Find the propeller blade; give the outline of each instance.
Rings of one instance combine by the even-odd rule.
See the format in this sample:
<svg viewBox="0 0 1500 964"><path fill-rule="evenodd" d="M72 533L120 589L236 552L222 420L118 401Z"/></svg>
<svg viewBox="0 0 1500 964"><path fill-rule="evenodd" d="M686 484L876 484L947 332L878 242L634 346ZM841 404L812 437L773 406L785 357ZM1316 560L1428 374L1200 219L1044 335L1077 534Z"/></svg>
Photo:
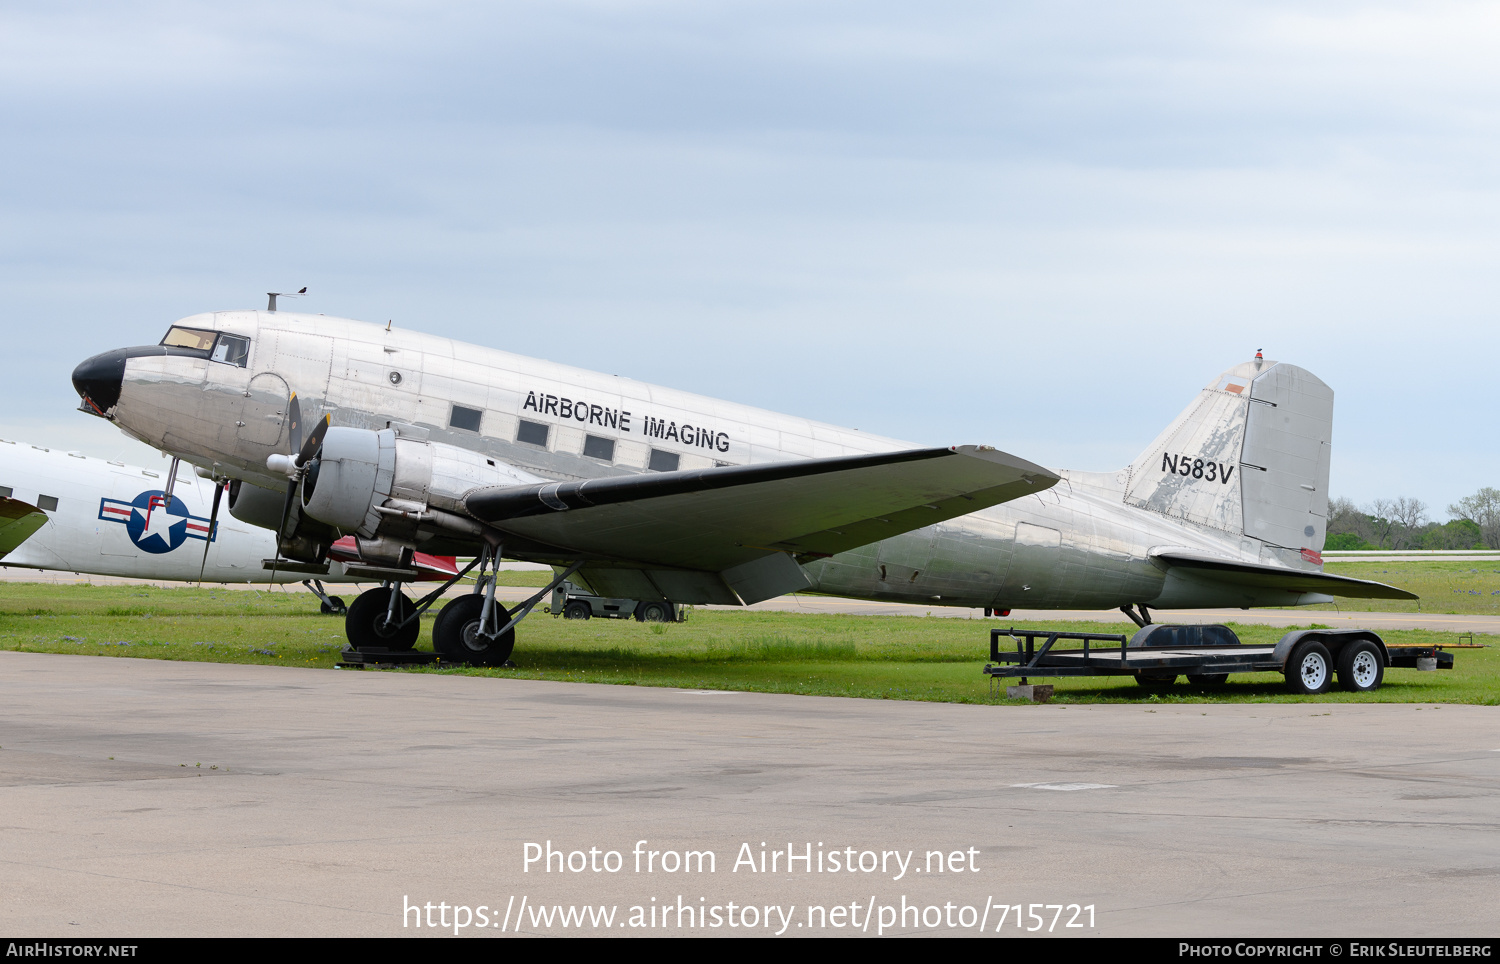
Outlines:
<svg viewBox="0 0 1500 964"><path fill-rule="evenodd" d="M200 566L200 576L198 582L200 589L202 584L208 556L216 534L217 516L221 503L222 495L228 486L227 482L222 485L215 483L214 494L211 512L209 531L206 541L202 562Z"/></svg>
<svg viewBox="0 0 1500 964"><path fill-rule="evenodd" d="M174 495L175 484L180 464L180 459L174 456L171 463L165 488L164 499L164 505L170 506L172 500Z"/></svg>
<svg viewBox="0 0 1500 964"><path fill-rule="evenodd" d="M300 403L295 392L291 392L288 404L288 424L290 451L294 456L298 454L302 446L302 430L301 425L302 421Z"/></svg>
<svg viewBox="0 0 1500 964"><path fill-rule="evenodd" d="M331 423L331 416L326 414L318 422L299 450L295 462L296 466L300 468L306 465L317 453L322 444L325 435Z"/></svg>
<svg viewBox="0 0 1500 964"><path fill-rule="evenodd" d="M276 544L275 561L272 568L270 580L273 585L281 555L280 545L282 540L298 486L298 480L294 479L288 483L286 497L280 522L276 531L277 540Z"/></svg>

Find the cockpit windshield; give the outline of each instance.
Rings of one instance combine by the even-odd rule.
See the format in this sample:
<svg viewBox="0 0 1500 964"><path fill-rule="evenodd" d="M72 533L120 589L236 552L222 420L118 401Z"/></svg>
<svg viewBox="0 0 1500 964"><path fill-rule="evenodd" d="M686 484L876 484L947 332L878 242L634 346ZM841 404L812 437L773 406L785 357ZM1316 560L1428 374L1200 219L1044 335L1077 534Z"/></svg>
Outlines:
<svg viewBox="0 0 1500 964"><path fill-rule="evenodd" d="M249 340L238 336L212 331L173 326L159 344L164 346L186 349L197 352L201 351L214 361L241 367L246 367L249 351Z"/></svg>
<svg viewBox="0 0 1500 964"><path fill-rule="evenodd" d="M207 351L211 349L217 337L217 332L193 329L173 326L159 344L170 347L179 347Z"/></svg>

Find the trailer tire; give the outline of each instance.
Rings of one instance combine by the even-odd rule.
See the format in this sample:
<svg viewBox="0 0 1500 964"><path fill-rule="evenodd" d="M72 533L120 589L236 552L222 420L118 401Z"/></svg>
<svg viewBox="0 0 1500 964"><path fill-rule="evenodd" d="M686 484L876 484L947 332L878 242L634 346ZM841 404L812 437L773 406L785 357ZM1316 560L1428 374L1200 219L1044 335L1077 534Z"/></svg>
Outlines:
<svg viewBox="0 0 1500 964"><path fill-rule="evenodd" d="M1187 680L1194 685L1220 685L1227 681L1229 674L1225 673L1219 674L1187 674Z"/></svg>
<svg viewBox="0 0 1500 964"><path fill-rule="evenodd" d="M1177 675L1159 675L1137 674L1135 680L1138 686L1150 689L1159 689L1169 687L1175 683Z"/></svg>
<svg viewBox="0 0 1500 964"><path fill-rule="evenodd" d="M1340 687L1351 692L1368 692L1378 689L1383 681L1383 658L1377 647L1371 642L1362 640L1347 644L1339 654L1337 674Z"/></svg>
<svg viewBox="0 0 1500 964"><path fill-rule="evenodd" d="M565 619L581 619L586 620L592 617L592 610L588 603L577 600L569 602L564 608L562 614Z"/></svg>
<svg viewBox="0 0 1500 964"><path fill-rule="evenodd" d="M1328 691L1332 684L1333 670L1330 652L1324 644L1316 640L1307 640L1298 645L1287 662L1284 670L1288 687L1294 693L1304 695L1317 695Z"/></svg>

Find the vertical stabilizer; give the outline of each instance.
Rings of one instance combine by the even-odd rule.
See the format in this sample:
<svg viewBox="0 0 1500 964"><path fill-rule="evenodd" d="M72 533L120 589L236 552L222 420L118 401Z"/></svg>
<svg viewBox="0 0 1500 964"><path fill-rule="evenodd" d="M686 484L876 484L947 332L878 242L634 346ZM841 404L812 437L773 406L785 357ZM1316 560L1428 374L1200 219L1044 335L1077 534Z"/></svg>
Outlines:
<svg viewBox="0 0 1500 964"><path fill-rule="evenodd" d="M1223 373L1200 392L1198 398L1168 426L1146 451L1129 467L1124 502L1131 505L1238 537L1245 529L1240 490L1240 460L1245 436L1251 384L1257 373L1255 363L1244 363Z"/></svg>
<svg viewBox="0 0 1500 964"><path fill-rule="evenodd" d="M1127 470L1124 503L1235 537L1248 536L1297 555L1301 549L1320 551L1325 539L1333 393L1324 382L1299 367L1265 360L1234 366L1206 386L1194 401Z"/></svg>

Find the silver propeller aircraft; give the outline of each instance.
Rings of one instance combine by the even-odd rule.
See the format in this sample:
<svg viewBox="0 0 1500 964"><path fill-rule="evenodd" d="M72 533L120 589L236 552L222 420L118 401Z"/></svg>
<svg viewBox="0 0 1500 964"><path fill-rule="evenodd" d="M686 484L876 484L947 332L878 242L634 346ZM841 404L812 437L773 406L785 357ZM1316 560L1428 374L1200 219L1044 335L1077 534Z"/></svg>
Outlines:
<svg viewBox="0 0 1500 964"><path fill-rule="evenodd" d="M274 310L209 312L178 321L157 345L112 350L85 360L72 375L82 408L219 480L235 480L230 514L278 533L279 554L264 565L320 574L335 540L352 534L361 558L349 574L384 582L350 606L345 631L355 647L401 649L415 644L419 615L442 591L413 603L400 589L415 578L414 552L475 556L476 591L447 603L433 625L434 648L447 659L503 665L514 646L514 628L554 586L509 612L494 599L492 569L503 556L544 563L601 595L682 603L749 604L793 591L993 609L1121 609L1144 625L1152 607L1205 608L1311 604L1338 596L1416 598L1394 587L1322 573L1333 392L1305 369L1257 358L1222 373L1130 466L1109 474L1051 470L983 445L930 448L428 335L343 319Z"/></svg>

